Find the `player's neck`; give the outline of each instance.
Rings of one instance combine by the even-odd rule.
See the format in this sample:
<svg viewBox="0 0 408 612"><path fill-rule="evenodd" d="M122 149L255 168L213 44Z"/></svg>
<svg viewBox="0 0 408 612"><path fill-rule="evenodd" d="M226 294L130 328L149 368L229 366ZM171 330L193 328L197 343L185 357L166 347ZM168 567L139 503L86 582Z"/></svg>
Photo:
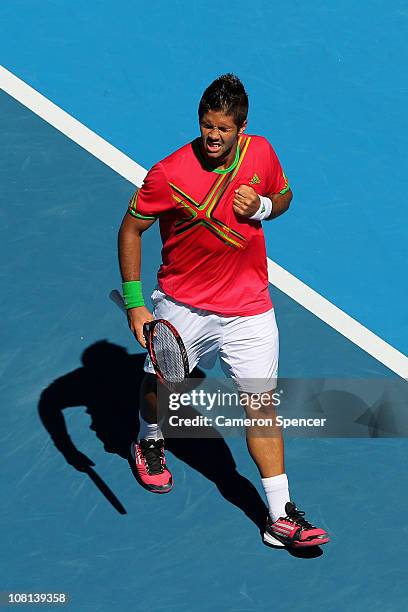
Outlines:
<svg viewBox="0 0 408 612"><path fill-rule="evenodd" d="M236 142L226 158L225 158L220 165L215 159L216 165L214 165L214 169L219 170L225 170L229 168L233 165L234 162L236 157L237 151L238 142Z"/></svg>
<svg viewBox="0 0 408 612"><path fill-rule="evenodd" d="M213 171L221 172L222 173L233 169L238 161L239 151L239 146L237 141L227 156L223 159L211 159L206 156L202 144L199 140L199 153L205 163L207 167Z"/></svg>

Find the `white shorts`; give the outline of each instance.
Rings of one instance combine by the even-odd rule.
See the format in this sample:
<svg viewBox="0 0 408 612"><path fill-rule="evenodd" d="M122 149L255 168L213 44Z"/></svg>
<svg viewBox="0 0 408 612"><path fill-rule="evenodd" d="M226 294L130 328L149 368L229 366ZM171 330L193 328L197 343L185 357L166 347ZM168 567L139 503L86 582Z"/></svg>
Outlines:
<svg viewBox="0 0 408 612"><path fill-rule="evenodd" d="M238 383L242 390L257 393L273 390L276 386L279 350L279 337L273 308L264 313L250 316L223 316L204 310L197 309L175 301L157 288L151 295L154 319L162 318L170 321L179 332L186 348L189 362L190 372L198 365L205 369L213 368L218 355L224 373ZM147 355L144 368L146 372L155 373L150 359Z"/></svg>

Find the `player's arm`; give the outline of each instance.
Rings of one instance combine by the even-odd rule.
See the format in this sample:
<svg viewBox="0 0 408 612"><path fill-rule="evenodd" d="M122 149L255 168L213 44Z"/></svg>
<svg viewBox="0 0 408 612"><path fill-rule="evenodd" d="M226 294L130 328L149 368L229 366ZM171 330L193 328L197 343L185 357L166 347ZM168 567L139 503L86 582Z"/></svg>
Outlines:
<svg viewBox="0 0 408 612"><path fill-rule="evenodd" d="M118 251L120 270L122 277L122 282L135 281L140 281L141 273L142 234L154 223L155 219L141 219L126 213L124 217L119 231L118 240ZM143 334L143 323L153 320L153 316L145 306L138 306L127 310L128 321L130 329L137 339L140 344L145 348L145 342Z"/></svg>
<svg viewBox="0 0 408 612"><path fill-rule="evenodd" d="M272 209L271 214L264 220L271 220L283 214L288 210L293 197L292 189L287 189L289 190L284 193L271 194L267 196L272 202Z"/></svg>

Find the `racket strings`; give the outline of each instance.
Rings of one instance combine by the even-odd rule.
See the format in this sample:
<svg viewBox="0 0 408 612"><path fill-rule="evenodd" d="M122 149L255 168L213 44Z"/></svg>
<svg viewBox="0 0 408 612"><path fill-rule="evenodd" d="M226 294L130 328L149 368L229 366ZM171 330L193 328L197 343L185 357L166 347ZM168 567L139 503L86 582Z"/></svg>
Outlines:
<svg viewBox="0 0 408 612"><path fill-rule="evenodd" d="M152 341L153 347L157 362L164 379L170 382L181 382L185 377L185 369L182 355L180 347L172 331L165 325L157 323L154 328Z"/></svg>

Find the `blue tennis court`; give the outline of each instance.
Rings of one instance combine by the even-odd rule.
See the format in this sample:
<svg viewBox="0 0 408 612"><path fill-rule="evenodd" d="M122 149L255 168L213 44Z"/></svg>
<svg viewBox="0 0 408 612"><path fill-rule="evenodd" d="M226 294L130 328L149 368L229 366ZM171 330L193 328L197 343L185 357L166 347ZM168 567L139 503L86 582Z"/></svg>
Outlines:
<svg viewBox="0 0 408 612"><path fill-rule="evenodd" d="M176 612L287 610L402 610L407 599L406 568L400 549L406 530L404 510L407 501L406 438L289 438L286 442L286 465L295 499L332 537L331 543L310 555L297 555L263 546L259 533L266 510L256 469L241 438L168 440L168 458L175 480L174 492L165 496L150 495L135 482L127 462L128 445L138 429L137 404L144 354L129 332L123 315L107 297L112 288L121 286L116 253L117 231L136 182L98 150L78 144L78 127L58 129L9 89L9 73L74 117L125 156L145 169L197 135L197 105L203 89L219 74L232 70L244 81L250 97L249 132L266 136L274 145L292 185L294 200L288 213L265 227L268 258L369 331L347 333L334 320L327 321L314 306L292 294L278 278L269 283L281 337L280 375L286 377L407 378L408 327L406 320L407 210L404 201L408 178L404 152L407 142L406 65L407 7L401 2L350 3L238 3L221 9L217 2L144 5L128 1L102 3L5 1L0 8L2 22L0 92L2 260L3 298L1 302L2 442L4 460L2 520L4 565L1 592L68 592L72 610L170 610ZM160 259L160 235L154 226L144 238L143 280L146 296L154 288ZM92 463L86 473L75 469L84 462Z"/></svg>

